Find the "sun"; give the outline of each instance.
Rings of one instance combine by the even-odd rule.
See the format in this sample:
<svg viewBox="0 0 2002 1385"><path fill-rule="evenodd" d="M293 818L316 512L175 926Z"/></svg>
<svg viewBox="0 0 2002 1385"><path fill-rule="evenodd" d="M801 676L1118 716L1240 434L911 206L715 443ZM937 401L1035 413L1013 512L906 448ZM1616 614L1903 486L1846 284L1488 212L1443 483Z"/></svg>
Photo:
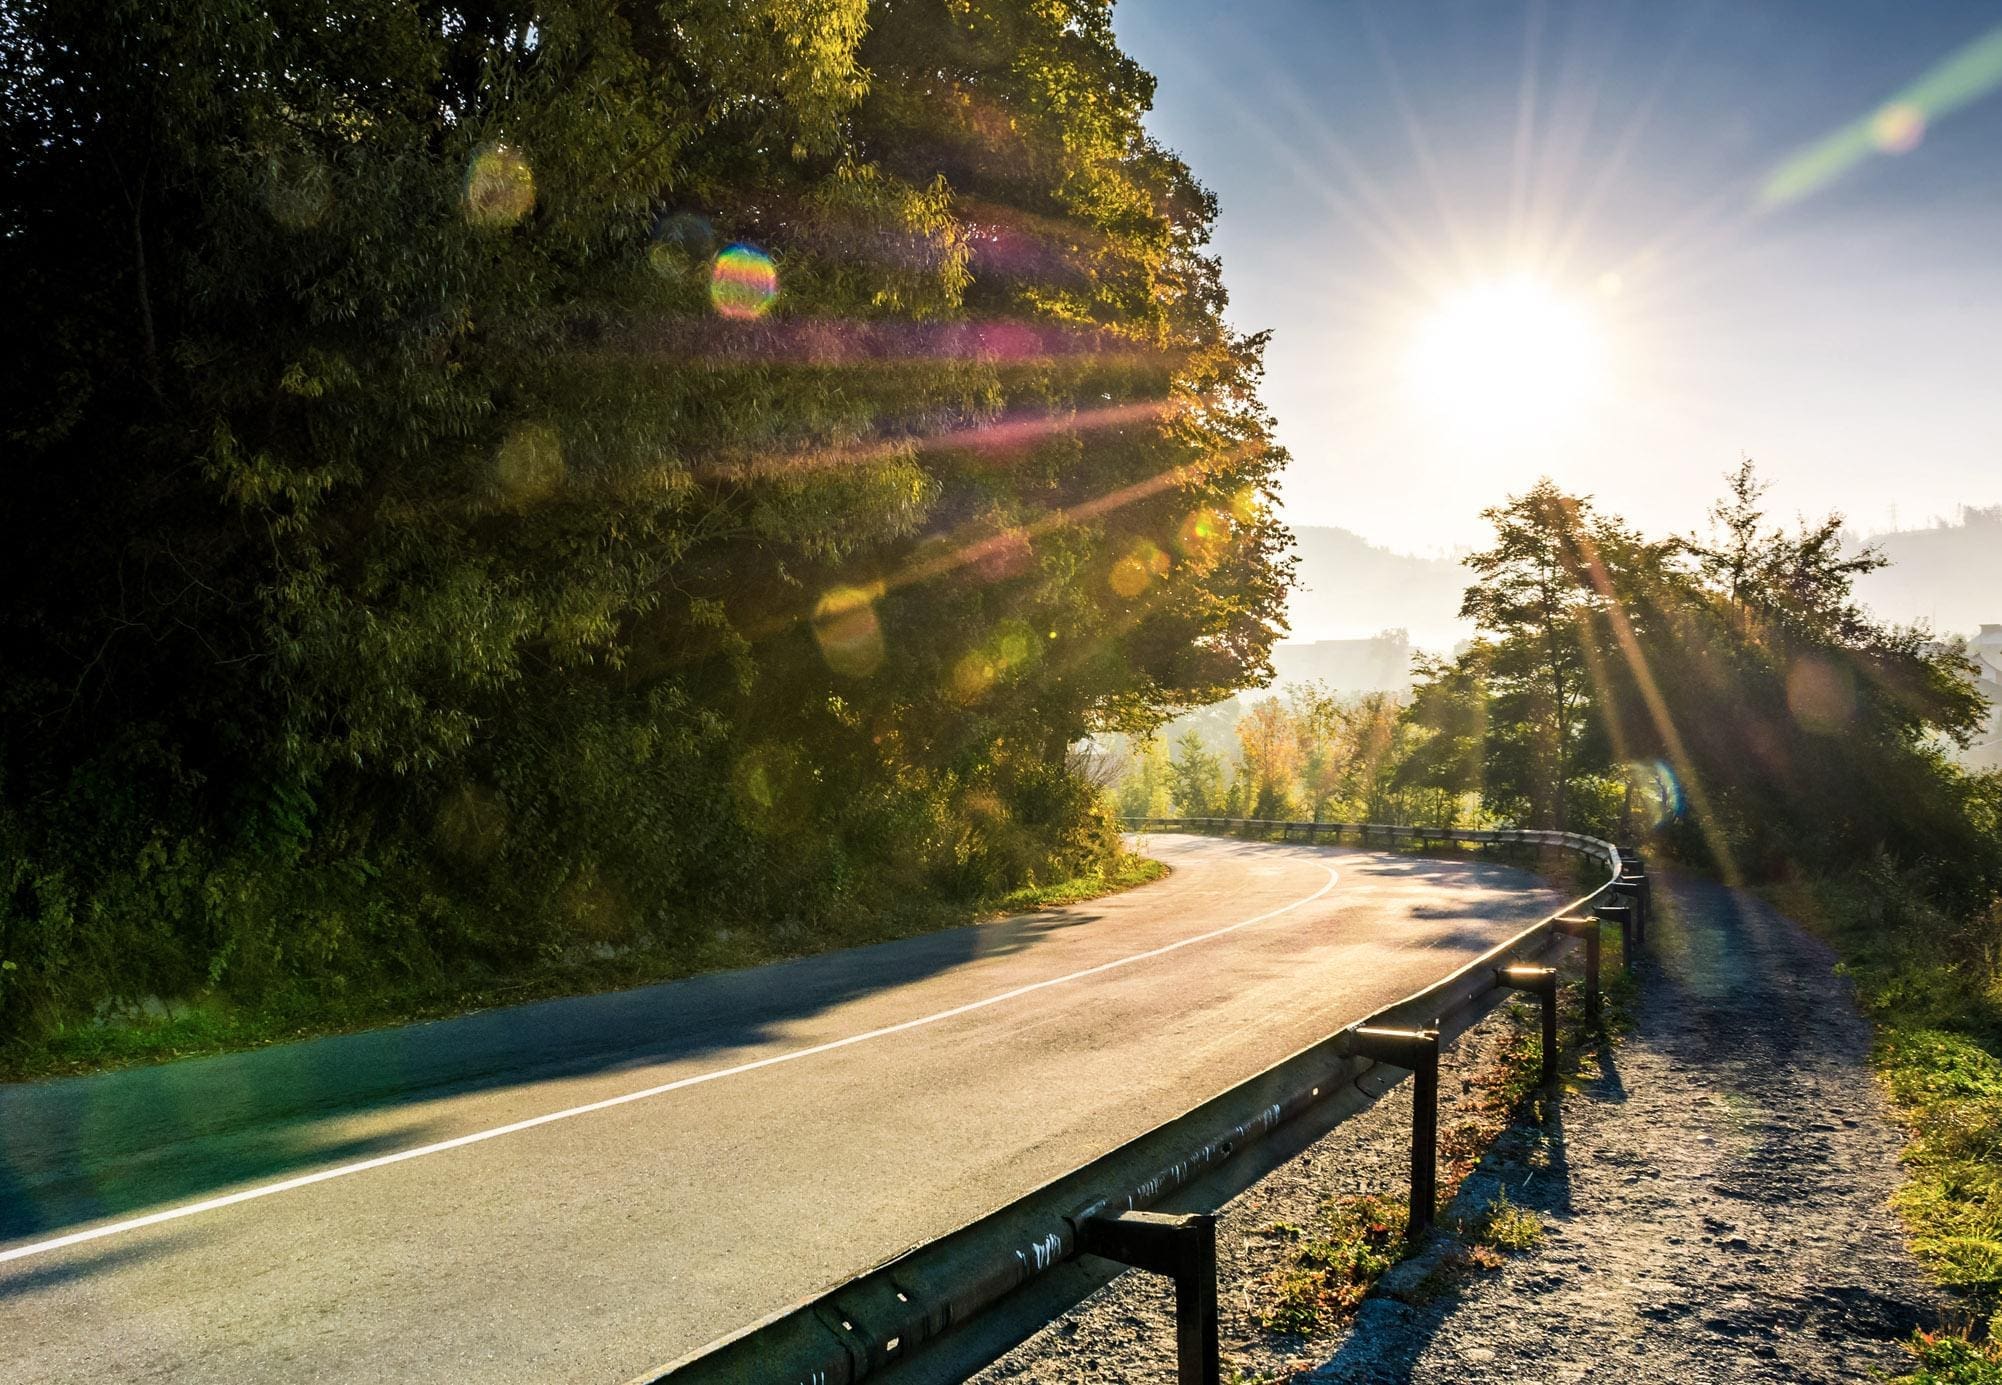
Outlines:
<svg viewBox="0 0 2002 1385"><path fill-rule="evenodd" d="M1503 440L1525 439L1573 421L1600 384L1604 365L1603 337L1590 314L1542 281L1525 276L1479 283L1445 298L1417 327L1406 361L1406 379L1414 400L1426 412L1458 428Z"/></svg>

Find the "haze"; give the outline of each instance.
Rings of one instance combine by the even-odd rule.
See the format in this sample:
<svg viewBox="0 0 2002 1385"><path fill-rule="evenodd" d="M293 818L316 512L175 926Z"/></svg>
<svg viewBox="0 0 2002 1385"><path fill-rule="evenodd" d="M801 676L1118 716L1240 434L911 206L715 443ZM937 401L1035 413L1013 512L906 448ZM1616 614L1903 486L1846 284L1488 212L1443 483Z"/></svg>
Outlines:
<svg viewBox="0 0 2002 1385"><path fill-rule="evenodd" d="M2002 222L2002 31L1993 5L1328 5L1300 0L1246 7L1165 0L1118 10L1121 40L1160 80L1151 128L1199 170L1222 204L1216 239L1239 328L1273 330L1266 397L1293 457L1283 511L1294 526L1338 525L1390 549L1433 554L1481 541L1480 510L1545 473L1655 531L1698 524L1726 468L1754 456L1781 512L1843 510L1860 531L1917 527L2002 498L1995 460L2002 431L2002 263L1992 253Z"/></svg>

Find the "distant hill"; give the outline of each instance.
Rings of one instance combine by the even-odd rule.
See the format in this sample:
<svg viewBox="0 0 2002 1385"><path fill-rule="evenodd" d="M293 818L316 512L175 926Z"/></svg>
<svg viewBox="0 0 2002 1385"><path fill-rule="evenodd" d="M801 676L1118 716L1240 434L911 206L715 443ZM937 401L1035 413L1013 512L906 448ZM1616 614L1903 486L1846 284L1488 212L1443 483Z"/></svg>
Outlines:
<svg viewBox="0 0 2002 1385"><path fill-rule="evenodd" d="M1419 557L1376 546L1355 533L1338 527L1296 526L1298 578L1289 608L1292 642L1363 638L1391 629L1406 630L1413 644L1428 651L1444 652L1473 632L1456 615L1470 575L1455 557Z"/></svg>
<svg viewBox="0 0 2002 1385"><path fill-rule="evenodd" d="M2002 622L2002 505L1986 508L1963 507L1957 522L1942 522L1930 528L1892 531L1869 536L1867 541L1879 547L1891 565L1861 579L1856 586L1860 597L1878 617L1903 624L1925 619L1939 635L1972 635L1982 624Z"/></svg>
<svg viewBox="0 0 2002 1385"><path fill-rule="evenodd" d="M1339 694L1378 692L1406 693L1411 685L1411 647L1402 629L1393 629L1368 638L1279 643L1271 652L1275 671L1274 687L1297 683L1318 683Z"/></svg>

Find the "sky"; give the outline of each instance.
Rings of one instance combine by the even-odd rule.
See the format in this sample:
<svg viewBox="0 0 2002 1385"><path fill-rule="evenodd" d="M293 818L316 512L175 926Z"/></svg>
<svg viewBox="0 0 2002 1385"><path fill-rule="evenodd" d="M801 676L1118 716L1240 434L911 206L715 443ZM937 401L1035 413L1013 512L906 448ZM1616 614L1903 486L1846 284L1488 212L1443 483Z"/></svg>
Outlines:
<svg viewBox="0 0 2002 1385"><path fill-rule="evenodd" d="M1915 526L2002 500L2002 3L1794 1L1720 3L1334 3L1329 0L1125 0L1114 13L1123 47L1159 79L1151 131L1184 157L1220 202L1215 241L1239 330L1271 329L1265 397L1293 459L1282 495L1290 523L1339 525L1401 552L1446 553L1483 540L1480 510L1546 474L1655 533L1695 527L1742 455L1758 462L1776 515L1845 513L1861 531Z"/></svg>

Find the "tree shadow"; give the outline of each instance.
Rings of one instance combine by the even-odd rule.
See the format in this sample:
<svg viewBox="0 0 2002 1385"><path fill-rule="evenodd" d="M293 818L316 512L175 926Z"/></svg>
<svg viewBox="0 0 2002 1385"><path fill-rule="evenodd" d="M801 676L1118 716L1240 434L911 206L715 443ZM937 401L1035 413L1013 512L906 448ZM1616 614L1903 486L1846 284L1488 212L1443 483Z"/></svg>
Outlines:
<svg viewBox="0 0 2002 1385"><path fill-rule="evenodd" d="M965 965L1021 953L1042 939L1105 917L1100 909L1053 910L763 966L602 994L553 999L434 1021L40 1083L0 1084L0 1246L25 1237L53 1235L73 1226L423 1143L443 1133L427 1121L360 1138L315 1132L329 1122L451 1097L624 1072L771 1044L788 1026L874 993L931 978Z"/></svg>
<svg viewBox="0 0 2002 1385"><path fill-rule="evenodd" d="M34 1263L33 1268L0 1266L0 1303L54 1288L104 1272L119 1270L164 1257L176 1251L186 1239L186 1233L158 1234L141 1243L129 1243L114 1247L65 1255L58 1259Z"/></svg>
<svg viewBox="0 0 2002 1385"><path fill-rule="evenodd" d="M146 1208L176 1204L201 1195L310 1167L344 1164L426 1143L440 1132L436 1123L410 1122L386 1132L359 1138L322 1137L303 1127L278 1124L97 1158L87 1157L66 1168L40 1170L25 1178L19 1169L0 1168L0 1243L56 1234L68 1228L119 1217Z"/></svg>

